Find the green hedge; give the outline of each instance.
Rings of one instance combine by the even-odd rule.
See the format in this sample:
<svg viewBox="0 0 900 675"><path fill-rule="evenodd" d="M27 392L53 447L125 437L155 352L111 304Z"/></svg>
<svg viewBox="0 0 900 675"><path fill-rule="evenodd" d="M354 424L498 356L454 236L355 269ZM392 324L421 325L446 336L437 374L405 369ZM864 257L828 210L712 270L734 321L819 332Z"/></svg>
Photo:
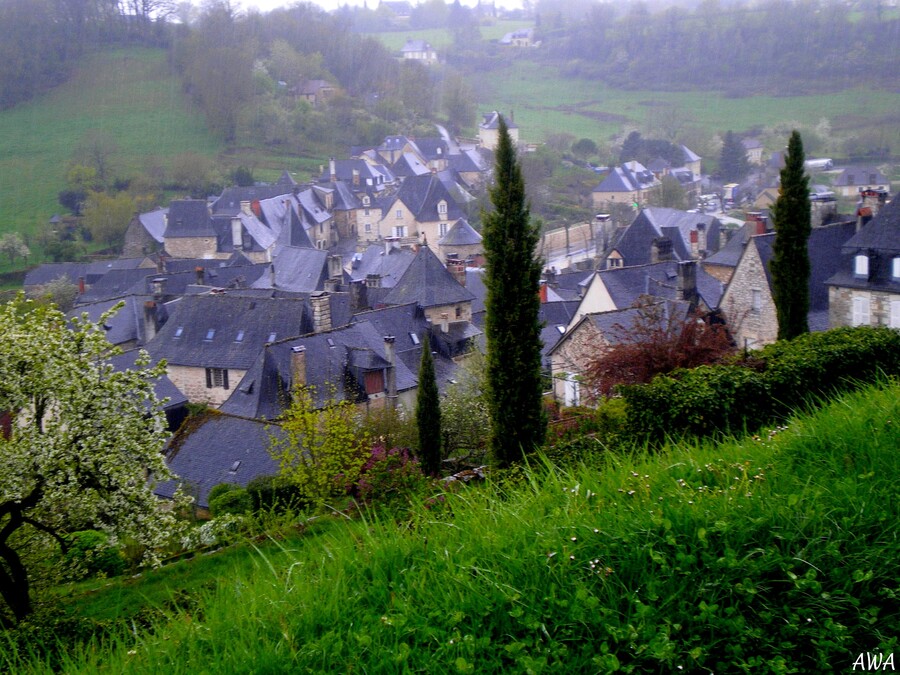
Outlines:
<svg viewBox="0 0 900 675"><path fill-rule="evenodd" d="M250 513L253 507L253 502L247 490L243 488L238 487L221 493L209 498L209 505L210 513L215 517L227 514L241 515Z"/></svg>
<svg viewBox="0 0 900 675"><path fill-rule="evenodd" d="M630 433L641 440L659 441L668 436L688 435L705 436L754 430L765 424L787 417L794 411L837 392L850 390L883 376L900 376L900 331L888 328L858 327L806 334L791 341L782 341L742 357L733 364L708 366L678 371L654 379L650 384L623 386L619 390L627 404L627 426Z"/></svg>

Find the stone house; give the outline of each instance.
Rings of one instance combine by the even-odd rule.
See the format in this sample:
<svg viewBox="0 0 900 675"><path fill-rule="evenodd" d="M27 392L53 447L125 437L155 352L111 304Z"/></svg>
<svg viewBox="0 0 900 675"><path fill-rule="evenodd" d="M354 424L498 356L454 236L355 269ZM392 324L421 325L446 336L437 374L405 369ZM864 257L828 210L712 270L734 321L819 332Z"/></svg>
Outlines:
<svg viewBox="0 0 900 675"><path fill-rule="evenodd" d="M491 151L496 150L499 143L499 122L501 115L498 111L493 111L482 115L482 122L479 123L478 133L478 137L482 147ZM519 141L519 128L511 117L508 119L504 117L510 138L514 145L517 145Z"/></svg>
<svg viewBox="0 0 900 675"><path fill-rule="evenodd" d="M726 319L732 335L740 348L755 349L776 341L778 332L777 312L773 296L771 275L769 267L773 254L772 247L775 241L775 233L750 236L722 297L719 307ZM856 225L851 222L813 228L807 246L811 268L809 283L810 306L808 320L811 332L829 329L828 308L828 292L825 282L839 269L841 248L853 234Z"/></svg>
<svg viewBox="0 0 900 675"><path fill-rule="evenodd" d="M438 59L437 53L427 41L419 39L407 39L400 51L401 57L405 60L411 60L427 64L437 63Z"/></svg>
<svg viewBox="0 0 900 675"><path fill-rule="evenodd" d="M839 260L839 267L827 281L829 301L829 316L831 327L864 325L900 327L900 200L894 199L884 207L844 243Z"/></svg>
<svg viewBox="0 0 900 675"><path fill-rule="evenodd" d="M423 243L437 250L439 240L448 234L452 225L464 216L456 201L435 172L426 175L406 178L400 189L392 199L383 205L383 217L379 224L380 232L406 243Z"/></svg>
<svg viewBox="0 0 900 675"><path fill-rule="evenodd" d="M866 190L876 190L890 192L891 188L890 181L877 168L869 167L851 167L843 170L834 180L833 189L839 195L846 198L857 198L860 192Z"/></svg>
<svg viewBox="0 0 900 675"><path fill-rule="evenodd" d="M601 209L613 204L639 205L646 202L651 192L660 186L660 182L652 172L637 161L630 161L620 166L614 167L610 172L591 192L592 206L596 209Z"/></svg>
<svg viewBox="0 0 900 675"><path fill-rule="evenodd" d="M621 232L607 256L607 268L650 264L668 258L677 261L703 259L719 250L720 244L721 223L713 216L660 207L648 207L641 210L632 222Z"/></svg>
<svg viewBox="0 0 900 675"><path fill-rule="evenodd" d="M757 138L743 138L741 143L745 151L748 162L752 165L757 166L761 166L763 163L763 156L764 146Z"/></svg>

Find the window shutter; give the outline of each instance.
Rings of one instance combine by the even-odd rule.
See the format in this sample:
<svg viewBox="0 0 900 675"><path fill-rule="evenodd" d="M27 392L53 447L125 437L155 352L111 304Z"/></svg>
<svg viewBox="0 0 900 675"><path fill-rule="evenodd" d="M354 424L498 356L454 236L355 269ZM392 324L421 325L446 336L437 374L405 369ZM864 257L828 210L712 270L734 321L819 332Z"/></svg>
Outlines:
<svg viewBox="0 0 900 675"><path fill-rule="evenodd" d="M229 388L228 370L223 368L222 372L222 376L223 388L226 390L230 389Z"/></svg>

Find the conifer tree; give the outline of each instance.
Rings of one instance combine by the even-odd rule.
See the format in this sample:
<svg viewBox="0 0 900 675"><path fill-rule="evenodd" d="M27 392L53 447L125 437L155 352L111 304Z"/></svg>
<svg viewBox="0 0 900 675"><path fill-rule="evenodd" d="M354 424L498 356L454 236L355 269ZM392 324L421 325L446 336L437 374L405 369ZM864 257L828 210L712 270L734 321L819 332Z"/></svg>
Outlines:
<svg viewBox="0 0 900 675"><path fill-rule="evenodd" d="M441 414L439 396L429 338L427 334L422 344L422 352L419 371L419 382L416 406L416 417L419 445L419 451L418 455L423 472L428 475L438 475L441 467Z"/></svg>
<svg viewBox="0 0 900 675"><path fill-rule="evenodd" d="M723 144L720 155L719 167L723 179L728 182L739 181L746 177L750 170L749 160L748 160L745 149L739 139L730 129L726 134L723 140Z"/></svg>
<svg viewBox="0 0 900 675"><path fill-rule="evenodd" d="M804 170L804 152L799 132L794 130L790 138L781 177L779 196L772 209L775 237L770 269L778 322L778 340L791 339L808 331L809 291L810 264L807 246L811 230L811 209L808 183L809 179Z"/></svg>
<svg viewBox="0 0 900 675"><path fill-rule="evenodd" d="M542 404L541 349L538 294L542 265L535 252L539 237L538 227L530 221L530 207L526 204L524 180L505 121L501 116L499 126L499 144L496 152L495 183L490 192L493 210L483 214L486 265L485 284L487 290L485 329L487 344L487 396L491 422L490 447L498 466L505 467L522 458L523 454L541 445L545 437L546 419Z"/></svg>

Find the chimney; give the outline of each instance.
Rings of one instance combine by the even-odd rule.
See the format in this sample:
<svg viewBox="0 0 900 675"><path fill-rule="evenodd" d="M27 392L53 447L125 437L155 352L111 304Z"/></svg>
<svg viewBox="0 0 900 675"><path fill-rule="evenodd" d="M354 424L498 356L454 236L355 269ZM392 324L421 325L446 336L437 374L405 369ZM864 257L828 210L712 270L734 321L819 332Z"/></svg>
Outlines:
<svg viewBox="0 0 900 675"><path fill-rule="evenodd" d="M312 310L313 332L318 334L332 330L330 298L330 294L324 291L318 291L311 294L310 299Z"/></svg>
<svg viewBox="0 0 900 675"><path fill-rule="evenodd" d="M291 371L294 388L307 385L305 345L291 347Z"/></svg>
<svg viewBox="0 0 900 675"><path fill-rule="evenodd" d="M200 266L195 267L196 281L197 285L204 285L204 267Z"/></svg>
<svg viewBox="0 0 900 675"><path fill-rule="evenodd" d="M240 210L242 214L250 216L253 215L251 208L251 203L248 199L247 201L240 201Z"/></svg>
<svg viewBox="0 0 900 675"><path fill-rule="evenodd" d="M258 219L262 217L261 205L259 200L253 200L250 205L251 211L254 216L258 218Z"/></svg>
<svg viewBox="0 0 900 675"><path fill-rule="evenodd" d="M166 278L164 277L156 277L151 280L151 286L153 294L155 299L159 301L163 297L165 292Z"/></svg>
<svg viewBox="0 0 900 675"><path fill-rule="evenodd" d="M160 254L157 259L156 268L157 274L164 274L166 270L165 271L165 266L164 259L162 254Z"/></svg>
<svg viewBox="0 0 900 675"><path fill-rule="evenodd" d="M231 234L232 244L235 250L242 250L242 224L240 218L232 218L231 223Z"/></svg>
<svg viewBox="0 0 900 675"><path fill-rule="evenodd" d="M397 399L396 370L395 335L384 336L385 357L388 363L387 374L387 391L388 405L395 408Z"/></svg>
<svg viewBox="0 0 900 675"><path fill-rule="evenodd" d="M146 344L155 337L158 328L157 321L156 302L149 300L144 303L144 343Z"/></svg>
<svg viewBox="0 0 900 675"><path fill-rule="evenodd" d="M440 315L440 322L441 332L445 333L449 333L449 314L446 312L442 312Z"/></svg>
<svg viewBox="0 0 900 675"><path fill-rule="evenodd" d="M708 236L706 223L697 223L698 241L698 246L701 256L705 255L708 250Z"/></svg>
<svg viewBox="0 0 900 675"><path fill-rule="evenodd" d="M453 277L460 285L465 286L466 284L466 271L465 262L461 260L452 258L448 255L446 263L447 263L447 268Z"/></svg>
<svg viewBox="0 0 900 675"><path fill-rule="evenodd" d="M697 300L696 271L696 261L680 261L677 266L677 277L676 288L678 292L678 299L695 305Z"/></svg>
<svg viewBox="0 0 900 675"><path fill-rule="evenodd" d="M269 275L270 285L272 289L276 288L276 273L275 266L274 262L269 265Z"/></svg>
<svg viewBox="0 0 900 675"><path fill-rule="evenodd" d="M547 283L542 281L539 287L539 294L540 302L543 304L548 302L548 288Z"/></svg>
<svg viewBox="0 0 900 675"><path fill-rule="evenodd" d="M330 279L341 281L343 280L343 276L342 255L328 255L328 275Z"/></svg>
<svg viewBox="0 0 900 675"><path fill-rule="evenodd" d="M749 222L755 223L755 229L753 233L756 235L767 234L767 224L766 219L761 212L748 212L747 217Z"/></svg>
<svg viewBox="0 0 900 675"><path fill-rule="evenodd" d="M329 162L329 166L330 182L337 182L336 169L336 163L334 158L332 157Z"/></svg>
<svg viewBox="0 0 900 675"><path fill-rule="evenodd" d="M351 282L349 289L350 289L350 295L351 309L353 313L360 312L368 309L367 286L365 282L361 280Z"/></svg>
<svg viewBox="0 0 900 675"><path fill-rule="evenodd" d="M690 231L690 239L691 257L695 260L699 258L699 235L698 231L694 229Z"/></svg>
<svg viewBox="0 0 900 675"><path fill-rule="evenodd" d="M353 169L352 172L352 184L354 187L358 187L360 183L360 177L359 170L357 169Z"/></svg>
<svg viewBox="0 0 900 675"><path fill-rule="evenodd" d="M81 277L78 277L78 291L80 295L84 294L86 290L86 286L85 279L82 275Z"/></svg>

